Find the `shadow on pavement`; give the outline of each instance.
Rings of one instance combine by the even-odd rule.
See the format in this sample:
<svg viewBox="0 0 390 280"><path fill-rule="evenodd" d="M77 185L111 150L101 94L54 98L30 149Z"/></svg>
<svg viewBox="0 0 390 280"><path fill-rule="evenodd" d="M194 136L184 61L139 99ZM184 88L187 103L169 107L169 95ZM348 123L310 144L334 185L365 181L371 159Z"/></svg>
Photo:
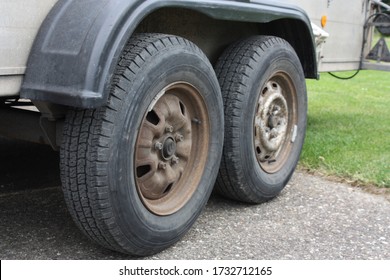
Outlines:
<svg viewBox="0 0 390 280"><path fill-rule="evenodd" d="M0 259L120 259L129 257L100 247L89 240L82 234L73 222L66 208L60 186L59 165L59 154L47 146L0 138Z"/></svg>

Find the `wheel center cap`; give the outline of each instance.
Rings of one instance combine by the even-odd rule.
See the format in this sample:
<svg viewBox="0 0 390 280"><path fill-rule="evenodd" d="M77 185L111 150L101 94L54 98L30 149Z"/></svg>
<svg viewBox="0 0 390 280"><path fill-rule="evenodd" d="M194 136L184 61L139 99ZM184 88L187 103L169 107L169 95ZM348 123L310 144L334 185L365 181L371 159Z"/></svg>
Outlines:
<svg viewBox="0 0 390 280"><path fill-rule="evenodd" d="M176 150L176 143L174 139L172 137L168 137L164 142L163 146L162 153L163 158L167 160L169 159L175 154Z"/></svg>

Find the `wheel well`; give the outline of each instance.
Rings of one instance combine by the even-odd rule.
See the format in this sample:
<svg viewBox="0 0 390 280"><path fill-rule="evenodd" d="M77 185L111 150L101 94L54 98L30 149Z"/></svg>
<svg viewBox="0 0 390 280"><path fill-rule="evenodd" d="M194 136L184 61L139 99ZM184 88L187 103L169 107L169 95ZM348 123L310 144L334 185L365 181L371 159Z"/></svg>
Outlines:
<svg viewBox="0 0 390 280"><path fill-rule="evenodd" d="M133 32L157 32L181 36L196 43L206 54L213 64L226 47L234 41L256 35L273 35L282 37L291 43L299 57L307 78L317 78L316 54L309 19L303 10L287 5L272 4L271 1L261 0L251 3L247 1L215 1L211 0L197 1L181 1L177 0L163 1L150 0L144 1L91 1L96 3L86 10L84 1L70 0L59 0L44 21L32 46L20 94L22 98L84 108L96 108L106 103L110 86L109 78L126 43Z"/></svg>
<svg viewBox="0 0 390 280"><path fill-rule="evenodd" d="M265 23L223 20L215 19L194 10L181 8L162 8L153 12L144 18L138 26L135 32L138 33L150 32L171 34L183 37L197 44L205 53L208 57L210 61L214 64L225 48L233 42L242 39L255 35L271 35L280 37L288 41L295 50L299 57L305 73L305 76L309 78L316 78L316 63L313 56L313 44L311 34L304 23L295 19L280 19Z"/></svg>

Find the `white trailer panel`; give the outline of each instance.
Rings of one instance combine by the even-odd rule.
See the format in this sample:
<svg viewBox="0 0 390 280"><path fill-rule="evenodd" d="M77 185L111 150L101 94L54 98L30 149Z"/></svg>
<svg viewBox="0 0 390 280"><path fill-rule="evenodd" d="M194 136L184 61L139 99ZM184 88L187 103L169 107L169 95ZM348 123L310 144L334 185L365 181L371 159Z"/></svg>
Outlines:
<svg viewBox="0 0 390 280"><path fill-rule="evenodd" d="M57 0L1 0L0 3L0 88L0 96L4 96L17 95L19 91L22 78L25 70L30 49L40 26L46 16Z"/></svg>
<svg viewBox="0 0 390 280"><path fill-rule="evenodd" d="M365 0L351 0L347 1L343 0L282 0L281 1L296 5L304 9L308 14L312 22L316 25L321 27L330 35L323 47L322 54L322 58L319 65L319 71L324 72L330 71L353 70L358 69L360 65L363 44L364 26L367 17L369 6L369 1ZM327 24L323 27L321 25L321 20L324 15L327 19Z"/></svg>

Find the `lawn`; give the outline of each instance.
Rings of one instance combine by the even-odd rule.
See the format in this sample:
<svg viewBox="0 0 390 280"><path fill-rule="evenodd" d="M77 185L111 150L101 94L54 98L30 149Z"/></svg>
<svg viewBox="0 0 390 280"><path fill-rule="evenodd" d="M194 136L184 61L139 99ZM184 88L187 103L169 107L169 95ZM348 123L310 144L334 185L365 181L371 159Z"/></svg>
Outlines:
<svg viewBox="0 0 390 280"><path fill-rule="evenodd" d="M355 182L361 185L373 185L390 188L390 72L362 71L352 80L338 80L326 73L321 75L321 81L307 80L309 102L307 136L301 158L300 166L306 169L328 175L335 176ZM343 73L347 76L352 73Z"/></svg>

